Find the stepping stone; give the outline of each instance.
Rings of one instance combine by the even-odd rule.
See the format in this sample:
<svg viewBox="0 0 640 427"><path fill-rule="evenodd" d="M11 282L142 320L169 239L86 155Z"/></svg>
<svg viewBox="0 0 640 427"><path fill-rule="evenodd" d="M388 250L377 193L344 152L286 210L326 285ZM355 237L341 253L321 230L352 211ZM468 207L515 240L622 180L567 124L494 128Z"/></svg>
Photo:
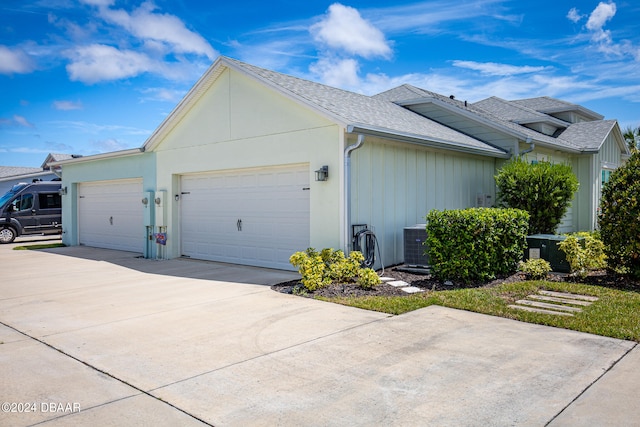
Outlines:
<svg viewBox="0 0 640 427"><path fill-rule="evenodd" d="M540 313L547 314L557 315L568 316L573 316L573 313L555 311L532 307L527 306L515 305L508 305L508 307L525 311Z"/></svg>
<svg viewBox="0 0 640 427"><path fill-rule="evenodd" d="M588 301L574 299L562 298L555 297L542 295L530 295L526 298L542 301L563 303L582 306L588 306L592 304L592 302Z"/></svg>
<svg viewBox="0 0 640 427"><path fill-rule="evenodd" d="M386 277L380 277L380 280L383 282L388 282L396 280L394 278Z"/></svg>
<svg viewBox="0 0 640 427"><path fill-rule="evenodd" d="M593 296L589 296L560 292L549 291L543 290L539 290L539 294L556 297L574 299L594 302L598 300L598 298Z"/></svg>
<svg viewBox="0 0 640 427"><path fill-rule="evenodd" d="M394 281L396 280L387 282L387 284L388 284L395 287L410 287L409 283L400 280Z"/></svg>
<svg viewBox="0 0 640 427"><path fill-rule="evenodd" d="M523 305L552 310L555 310L569 312L579 312L583 311L580 308L565 306L554 304L550 304L542 302L531 301L527 300L518 300L515 304Z"/></svg>
<svg viewBox="0 0 640 427"><path fill-rule="evenodd" d="M424 292L424 290L420 288L411 286L407 287L400 288L403 290L403 291L411 294L411 293L415 293Z"/></svg>

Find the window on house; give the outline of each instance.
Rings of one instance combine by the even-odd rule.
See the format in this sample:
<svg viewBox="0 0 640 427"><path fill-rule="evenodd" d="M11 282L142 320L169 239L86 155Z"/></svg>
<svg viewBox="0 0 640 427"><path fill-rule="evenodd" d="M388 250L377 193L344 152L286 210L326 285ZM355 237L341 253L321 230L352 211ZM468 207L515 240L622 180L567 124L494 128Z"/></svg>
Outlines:
<svg viewBox="0 0 640 427"><path fill-rule="evenodd" d="M603 186L609 181L611 174L613 171L612 170L604 169L603 169L601 173L601 185Z"/></svg>

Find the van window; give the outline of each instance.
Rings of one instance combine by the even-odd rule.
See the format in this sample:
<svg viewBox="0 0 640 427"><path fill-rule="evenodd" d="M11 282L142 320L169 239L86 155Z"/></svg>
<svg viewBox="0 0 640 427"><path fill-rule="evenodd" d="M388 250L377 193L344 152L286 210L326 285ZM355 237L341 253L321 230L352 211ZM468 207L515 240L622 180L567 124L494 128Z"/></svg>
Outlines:
<svg viewBox="0 0 640 427"><path fill-rule="evenodd" d="M41 193L38 195L39 199L39 205L40 209L50 209L61 208L61 196L57 193Z"/></svg>
<svg viewBox="0 0 640 427"><path fill-rule="evenodd" d="M13 203L16 212L17 211L21 211L28 210L33 208L33 194L24 194L18 198L15 199Z"/></svg>

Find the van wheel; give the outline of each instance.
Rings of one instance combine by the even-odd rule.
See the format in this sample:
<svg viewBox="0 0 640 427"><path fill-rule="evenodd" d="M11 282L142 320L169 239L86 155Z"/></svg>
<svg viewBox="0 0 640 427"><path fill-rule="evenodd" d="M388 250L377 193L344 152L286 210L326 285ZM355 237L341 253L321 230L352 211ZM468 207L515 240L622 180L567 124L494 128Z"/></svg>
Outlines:
<svg viewBox="0 0 640 427"><path fill-rule="evenodd" d="M0 229L0 244L4 244L11 243L15 240L16 236L16 233L13 228L9 227L5 227L5 228Z"/></svg>

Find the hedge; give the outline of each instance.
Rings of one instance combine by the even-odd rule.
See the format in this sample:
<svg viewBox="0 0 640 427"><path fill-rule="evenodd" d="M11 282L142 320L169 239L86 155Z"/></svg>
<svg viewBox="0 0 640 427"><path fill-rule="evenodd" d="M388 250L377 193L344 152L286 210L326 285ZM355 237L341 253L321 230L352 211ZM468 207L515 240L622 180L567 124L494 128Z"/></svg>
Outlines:
<svg viewBox="0 0 640 427"><path fill-rule="evenodd" d="M515 272L526 247L526 239L529 222L529 214L525 211L517 209L491 208L472 208L461 210L432 210L427 216L427 244L431 267L434 275L441 280L453 280L468 283L479 281L483 282L493 279L499 275L505 275Z"/></svg>

